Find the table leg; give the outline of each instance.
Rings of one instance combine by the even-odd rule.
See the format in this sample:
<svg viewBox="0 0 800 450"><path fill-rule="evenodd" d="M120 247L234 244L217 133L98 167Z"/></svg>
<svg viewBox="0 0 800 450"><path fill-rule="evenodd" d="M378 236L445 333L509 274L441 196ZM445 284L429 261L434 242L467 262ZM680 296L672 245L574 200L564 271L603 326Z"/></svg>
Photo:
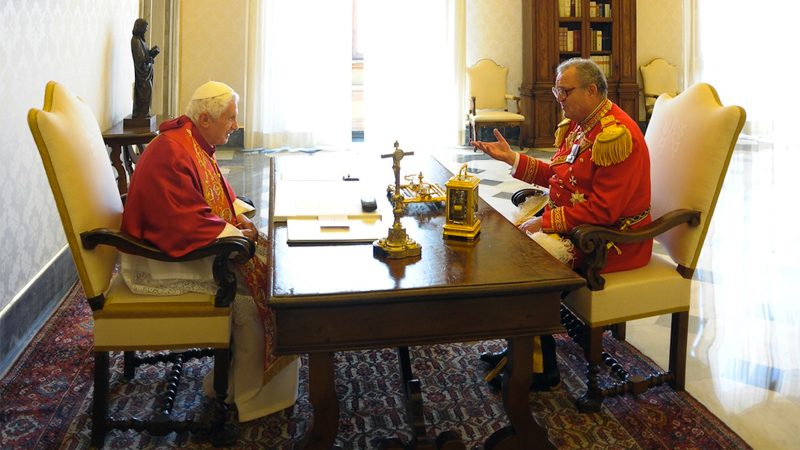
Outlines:
<svg viewBox="0 0 800 450"><path fill-rule="evenodd" d="M420 380L414 376L410 359L410 353L408 347L398 347L397 351L401 372L401 380L404 390L407 416L415 438L420 439L424 438L427 433L425 420L423 410L423 403Z"/></svg>
<svg viewBox="0 0 800 450"><path fill-rule="evenodd" d="M133 148L135 144L125 145L122 148L122 162L125 168L128 179L132 176L133 172Z"/></svg>
<svg viewBox="0 0 800 450"><path fill-rule="evenodd" d="M122 159L122 145L110 145L110 158L113 166L117 172L117 182L120 195L127 193L127 172L123 166Z"/></svg>
<svg viewBox="0 0 800 450"><path fill-rule="evenodd" d="M312 450L328 450L334 448L333 444L338 430L339 412L339 406L334 383L334 361L332 352L318 352L308 354L309 376L309 398L313 408L312 422L303 439L295 445L295 449Z"/></svg>
<svg viewBox="0 0 800 450"><path fill-rule="evenodd" d="M548 440L546 430L538 425L533 418L528 400L531 380L532 366L533 337L521 337L508 340L509 359L503 384L503 401L505 409L515 433L519 448L524 449L534 448L547 449L556 449Z"/></svg>

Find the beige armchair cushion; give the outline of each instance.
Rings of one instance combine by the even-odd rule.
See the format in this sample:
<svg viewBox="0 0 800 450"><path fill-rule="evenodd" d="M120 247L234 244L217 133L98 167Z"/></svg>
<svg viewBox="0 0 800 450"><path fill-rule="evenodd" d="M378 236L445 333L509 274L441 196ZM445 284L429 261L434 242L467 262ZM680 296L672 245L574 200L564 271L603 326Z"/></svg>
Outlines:
<svg viewBox="0 0 800 450"><path fill-rule="evenodd" d="M517 122L521 123L524 122L524 116L519 114L503 111L478 111L473 120L474 123L480 123L487 122L485 123L508 122Z"/></svg>
<svg viewBox="0 0 800 450"><path fill-rule="evenodd" d="M507 107L506 90L506 82L508 73L508 69L497 64L493 61L489 59L481 59L474 65L466 70L470 81L469 86L470 97L476 97L476 109L490 109L505 110Z"/></svg>
<svg viewBox="0 0 800 450"><path fill-rule="evenodd" d="M605 274L606 283L604 290L592 291L585 287L570 293L563 301L579 318L595 327L633 320L644 317L689 310L691 281L682 277L676 270L676 264L664 256L653 255L648 265L641 268L627 271Z"/></svg>
<svg viewBox="0 0 800 450"><path fill-rule="evenodd" d="M99 228L119 229L123 208L102 134L90 108L77 97L69 93L62 85L52 82L46 86L44 110L31 110L28 120L43 161L62 222L85 293L90 298L102 294L107 289L117 256L117 250L109 246L102 246L94 250L86 250L80 243L80 232Z"/></svg>
<svg viewBox="0 0 800 450"><path fill-rule="evenodd" d="M671 210L685 208L701 211L700 225L696 227L679 226L655 238L667 249L669 254L678 264L692 269L696 267L700 252L735 144L745 120L744 110L738 106L722 106L715 90L709 84L701 83L692 86L677 97L663 96L658 99L656 112L648 126L645 138L651 155L652 215L656 218Z"/></svg>
<svg viewBox="0 0 800 450"><path fill-rule="evenodd" d="M230 308L214 307L214 295L193 293L171 296L147 296L132 293L120 276L116 276L106 295L106 301L102 310L96 311L94 315L94 343L96 351L128 349L134 350L157 349L177 349L189 347L227 347L231 331Z"/></svg>

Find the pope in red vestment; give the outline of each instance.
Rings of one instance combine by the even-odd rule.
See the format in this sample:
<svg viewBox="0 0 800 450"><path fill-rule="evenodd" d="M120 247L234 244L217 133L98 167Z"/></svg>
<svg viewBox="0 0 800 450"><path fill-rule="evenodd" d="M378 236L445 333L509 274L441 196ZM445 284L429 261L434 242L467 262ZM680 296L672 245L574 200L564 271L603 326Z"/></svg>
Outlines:
<svg viewBox="0 0 800 450"><path fill-rule="evenodd" d="M159 128L159 135L145 148L132 177L123 215L121 230L132 236L149 242L171 256L181 256L225 236L242 235L258 243L256 255L247 262L236 267L239 290L231 308L234 345L229 390L237 407L240 421L248 421L288 407L296 400L299 365L297 356L274 356L274 315L268 306L265 290L269 273L264 238L243 213L245 207L222 174L215 158L216 145L227 143L230 133L239 128L236 120L238 95L224 83L208 82L195 91L185 116L163 123ZM216 290L210 268L210 260L175 263L165 263L123 253L120 273L132 291L143 293L175 294L189 291L213 294ZM213 394L211 378L206 378L206 393Z"/></svg>
<svg viewBox="0 0 800 450"><path fill-rule="evenodd" d="M195 163L195 145L210 159L214 159L215 147L207 143L188 117L182 116L177 119L163 123L159 128L160 133L142 155L132 178L123 216L122 230L133 236L150 242L169 255L177 257L209 244L219 237L229 222L214 213L203 195L201 180L204 175L199 172ZM222 186L221 198L231 211L235 210L233 204L236 198L232 188L216 168L211 169L216 172Z"/></svg>

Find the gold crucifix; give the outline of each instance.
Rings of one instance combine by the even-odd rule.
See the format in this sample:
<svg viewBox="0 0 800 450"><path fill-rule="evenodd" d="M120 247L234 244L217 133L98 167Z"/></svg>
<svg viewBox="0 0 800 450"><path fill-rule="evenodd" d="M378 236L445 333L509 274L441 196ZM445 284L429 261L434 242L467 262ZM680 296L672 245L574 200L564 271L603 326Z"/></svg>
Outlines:
<svg viewBox="0 0 800 450"><path fill-rule="evenodd" d="M395 178L395 189L393 194L390 199L393 205L394 221L392 227L388 231L388 237L373 241L373 252L374 256L384 256L391 259L396 259L421 255L421 245L416 242L408 236L400 221L405 205L402 194L400 191L400 160L407 155L413 155L415 152L405 152L399 147L399 143L395 141L393 153L381 155L381 159L390 157L394 160L392 166Z"/></svg>

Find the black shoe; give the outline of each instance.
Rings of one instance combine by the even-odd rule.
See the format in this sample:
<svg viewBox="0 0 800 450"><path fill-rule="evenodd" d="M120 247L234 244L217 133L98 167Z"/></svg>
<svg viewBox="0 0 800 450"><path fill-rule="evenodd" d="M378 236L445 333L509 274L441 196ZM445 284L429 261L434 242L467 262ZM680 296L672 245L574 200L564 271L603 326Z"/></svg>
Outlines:
<svg viewBox="0 0 800 450"><path fill-rule="evenodd" d="M501 359L507 355L507 348L499 352L485 352L480 354L479 359L488 364L492 368L496 367L500 362Z"/></svg>
<svg viewBox="0 0 800 450"><path fill-rule="evenodd" d="M537 392L550 391L556 389L560 384L560 374L558 370L544 373L533 373L530 389L531 392ZM493 391L502 391L502 381L505 374L500 374L488 382Z"/></svg>
<svg viewBox="0 0 800 450"><path fill-rule="evenodd" d="M530 390L533 392L550 391L556 389L560 384L560 372L556 369L551 371L542 373L533 373Z"/></svg>

